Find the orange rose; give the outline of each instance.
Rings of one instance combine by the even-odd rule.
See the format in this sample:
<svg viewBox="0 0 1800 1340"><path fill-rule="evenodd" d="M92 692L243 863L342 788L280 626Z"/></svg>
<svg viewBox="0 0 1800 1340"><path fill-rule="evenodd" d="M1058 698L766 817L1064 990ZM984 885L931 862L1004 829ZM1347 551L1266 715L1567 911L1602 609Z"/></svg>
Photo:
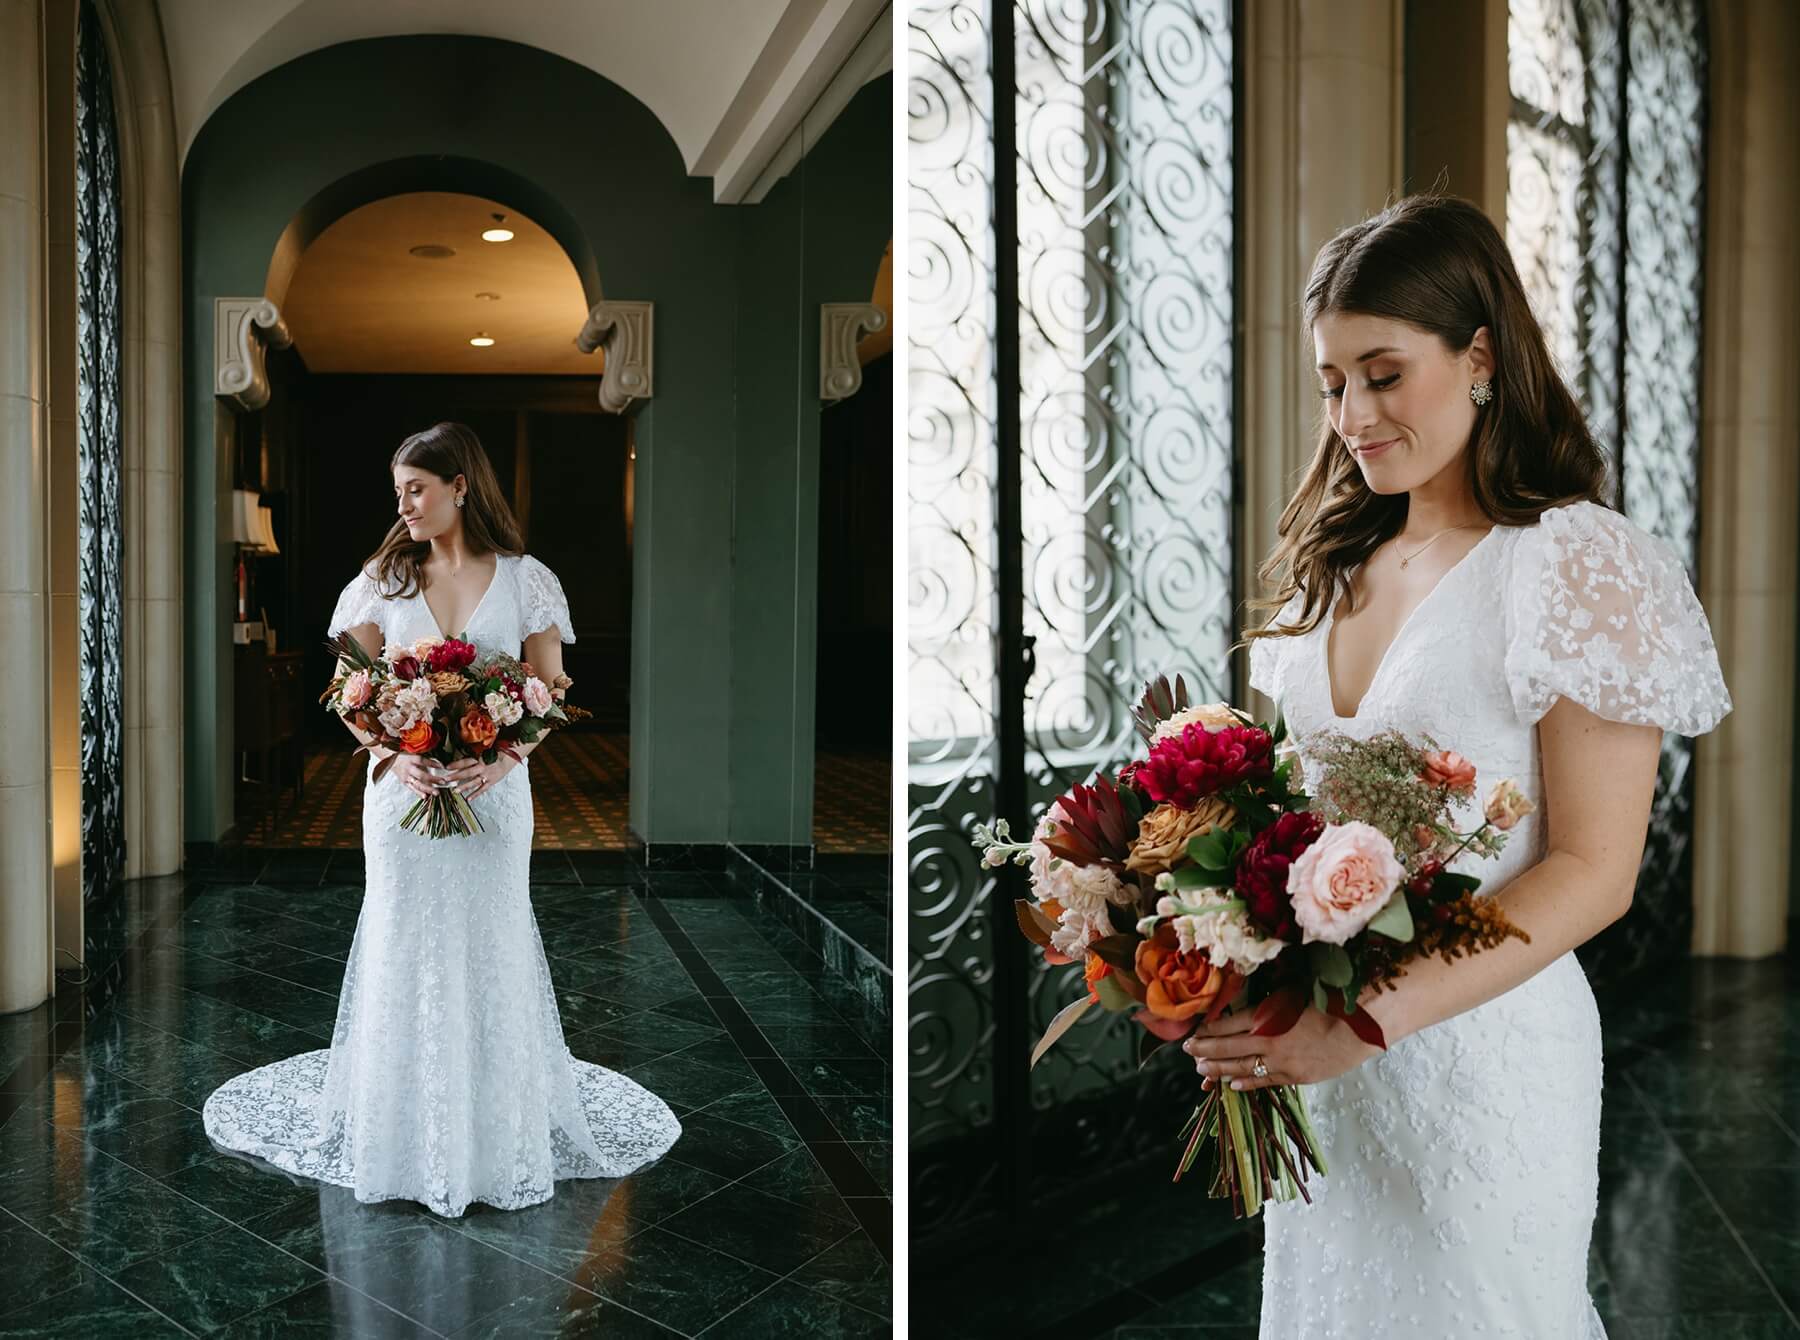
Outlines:
<svg viewBox="0 0 1800 1340"><path fill-rule="evenodd" d="M1451 792L1465 795L1473 792L1476 780L1476 769L1473 763L1454 751L1435 751L1424 754L1424 765L1420 775L1427 785L1448 787Z"/></svg>
<svg viewBox="0 0 1800 1340"><path fill-rule="evenodd" d="M479 751L485 751L493 746L497 738L497 727L494 721L482 708L472 708L462 716L459 726L459 733L462 740Z"/></svg>
<svg viewBox="0 0 1800 1340"><path fill-rule="evenodd" d="M1184 1021L1211 1008L1226 984L1226 971L1212 965L1205 950L1180 951L1173 926L1166 920L1159 924L1153 937L1138 943L1135 960L1136 974L1146 987L1146 1007L1150 1013L1162 1019Z"/></svg>
<svg viewBox="0 0 1800 1340"><path fill-rule="evenodd" d="M404 751L413 754L422 754L433 748L439 740L429 719L421 719L399 737L401 746Z"/></svg>
<svg viewBox="0 0 1800 1340"><path fill-rule="evenodd" d="M1084 972L1085 982L1089 995L1097 999L1098 991L1098 982L1114 970L1096 954L1090 953L1085 957Z"/></svg>

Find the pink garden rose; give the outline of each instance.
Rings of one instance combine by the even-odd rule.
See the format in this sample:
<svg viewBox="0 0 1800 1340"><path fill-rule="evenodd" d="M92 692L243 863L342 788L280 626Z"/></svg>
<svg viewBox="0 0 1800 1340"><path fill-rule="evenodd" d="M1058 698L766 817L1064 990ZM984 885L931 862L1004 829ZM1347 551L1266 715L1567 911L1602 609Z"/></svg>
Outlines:
<svg viewBox="0 0 1800 1340"><path fill-rule="evenodd" d="M531 677L526 680L522 690L524 705L533 716L541 717L551 708L552 702L550 691L543 681L535 677Z"/></svg>
<svg viewBox="0 0 1800 1340"><path fill-rule="evenodd" d="M360 708L367 704L371 695L371 680L367 671L360 669L350 674L345 680L341 693L341 700L345 708L353 710Z"/></svg>
<svg viewBox="0 0 1800 1340"><path fill-rule="evenodd" d="M1287 887L1304 940L1343 944L1363 929L1382 909L1406 874L1389 839L1373 826L1357 820L1329 826L1289 867Z"/></svg>

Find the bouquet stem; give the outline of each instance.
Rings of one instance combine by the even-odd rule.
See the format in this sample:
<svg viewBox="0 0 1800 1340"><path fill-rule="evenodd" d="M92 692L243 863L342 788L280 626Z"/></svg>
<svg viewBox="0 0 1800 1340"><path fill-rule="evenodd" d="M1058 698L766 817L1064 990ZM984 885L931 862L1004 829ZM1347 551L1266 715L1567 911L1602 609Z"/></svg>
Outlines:
<svg viewBox="0 0 1800 1340"><path fill-rule="evenodd" d="M402 819L400 826L403 830L416 833L423 827L429 837L468 836L485 831L466 798L456 791L441 791L427 798L422 798L415 802Z"/></svg>
<svg viewBox="0 0 1800 1340"><path fill-rule="evenodd" d="M1299 1198L1312 1203L1307 1187L1309 1172L1325 1172L1299 1089L1293 1086L1237 1091L1224 1086L1210 1091L1180 1132L1186 1142L1173 1179L1177 1181L1190 1169L1203 1142L1217 1142L1216 1164L1210 1195L1231 1200L1234 1217L1254 1217L1265 1203L1279 1203Z"/></svg>

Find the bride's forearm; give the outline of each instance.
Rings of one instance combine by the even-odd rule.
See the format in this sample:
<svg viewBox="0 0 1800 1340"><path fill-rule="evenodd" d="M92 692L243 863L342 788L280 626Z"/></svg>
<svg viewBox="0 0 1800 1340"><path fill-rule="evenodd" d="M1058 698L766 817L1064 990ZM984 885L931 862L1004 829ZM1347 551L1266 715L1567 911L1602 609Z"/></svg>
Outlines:
<svg viewBox="0 0 1800 1340"><path fill-rule="evenodd" d="M1529 943L1510 936L1495 947L1466 955L1450 963L1435 955L1413 960L1389 990L1377 994L1365 989L1358 1001L1380 1025L1388 1044L1495 998L1523 982L1621 917L1630 905L1631 890L1606 887L1589 862L1566 852L1552 852L1496 895L1510 920L1531 937Z"/></svg>

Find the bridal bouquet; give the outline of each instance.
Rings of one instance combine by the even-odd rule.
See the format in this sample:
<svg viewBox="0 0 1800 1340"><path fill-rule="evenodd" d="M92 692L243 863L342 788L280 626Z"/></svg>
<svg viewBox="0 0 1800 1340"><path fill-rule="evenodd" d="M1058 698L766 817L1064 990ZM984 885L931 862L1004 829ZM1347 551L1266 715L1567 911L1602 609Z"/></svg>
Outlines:
<svg viewBox="0 0 1800 1340"><path fill-rule="evenodd" d="M590 714L562 702L571 679L560 674L548 685L526 663L500 653L481 654L467 641L430 636L406 646L387 646L380 657L373 657L347 632L326 643L339 661L340 670L319 701L375 738L375 742L396 752L377 763L372 779L379 781L398 753L428 755L447 763L470 756L490 765L501 753L519 762L518 744L536 741L544 732ZM467 799L451 788L417 801L402 819L400 828L436 838L484 831Z"/></svg>
<svg viewBox="0 0 1800 1340"><path fill-rule="evenodd" d="M1284 716L1270 729L1224 703L1191 707L1180 677L1172 695L1165 677L1150 684L1134 714L1149 751L1111 777L1074 787L1050 806L1028 842L1012 842L1006 820L975 828L984 866L1029 865L1032 897L1015 903L1019 927L1052 964L1081 963L1088 992L1060 1011L1032 1053L1032 1065L1092 1007L1131 1014L1142 1026L1140 1062L1228 1010L1253 1009L1255 1035L1282 1034L1310 1007L1341 1019L1371 1046L1386 1047L1379 1025L1356 1002L1365 985L1385 990L1412 959L1436 953L1449 961L1524 935L1493 900L1475 896L1480 880L1447 868L1462 851L1497 856L1511 827L1534 807L1509 779L1491 789L1482 825L1465 834L1452 827L1450 805L1475 795L1475 767L1460 755L1389 730L1363 740L1328 730L1308 736L1306 753L1317 765L1317 796L1299 790L1293 749L1275 761L1287 734ZM1255 1215L1264 1201L1305 1197L1308 1172L1324 1170L1297 1085L1235 1090L1221 1084L1210 1091L1188 1122L1175 1180L1188 1170L1204 1142L1213 1154L1212 1196L1229 1198L1238 1217Z"/></svg>

